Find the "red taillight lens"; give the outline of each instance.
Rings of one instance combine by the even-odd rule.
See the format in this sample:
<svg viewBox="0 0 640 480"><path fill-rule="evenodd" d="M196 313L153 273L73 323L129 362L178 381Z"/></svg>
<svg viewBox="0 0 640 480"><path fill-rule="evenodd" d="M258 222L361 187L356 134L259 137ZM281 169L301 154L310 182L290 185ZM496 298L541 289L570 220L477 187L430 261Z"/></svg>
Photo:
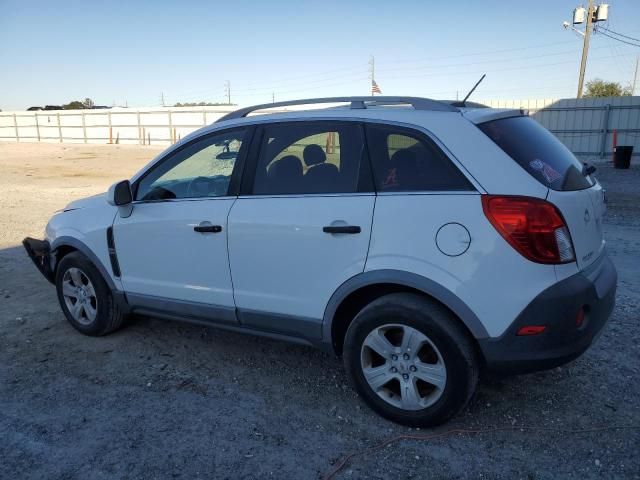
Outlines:
<svg viewBox="0 0 640 480"><path fill-rule="evenodd" d="M521 254L528 259L538 263L555 264L567 263L575 261L574 249L568 229L562 215L554 205L544 200L530 197L510 196L482 195L482 204L485 215L500 234Z"/></svg>

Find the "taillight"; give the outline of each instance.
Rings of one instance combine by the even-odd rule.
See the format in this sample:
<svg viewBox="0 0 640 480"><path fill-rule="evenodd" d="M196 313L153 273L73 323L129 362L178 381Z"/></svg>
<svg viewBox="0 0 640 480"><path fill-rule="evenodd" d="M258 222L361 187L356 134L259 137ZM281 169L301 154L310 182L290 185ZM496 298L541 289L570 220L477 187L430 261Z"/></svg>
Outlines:
<svg viewBox="0 0 640 480"><path fill-rule="evenodd" d="M557 208L552 204L544 200L530 197L514 196L482 195L482 204L485 215L495 228L507 241L510 245L526 258L537 263L552 264L570 263L575 260L574 247L566 223Z"/></svg>

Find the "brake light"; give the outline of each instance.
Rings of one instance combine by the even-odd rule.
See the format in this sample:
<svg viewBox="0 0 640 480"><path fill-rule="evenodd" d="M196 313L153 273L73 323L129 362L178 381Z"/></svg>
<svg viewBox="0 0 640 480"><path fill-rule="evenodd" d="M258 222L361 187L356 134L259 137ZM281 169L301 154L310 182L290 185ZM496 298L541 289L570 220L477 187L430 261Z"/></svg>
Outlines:
<svg viewBox="0 0 640 480"><path fill-rule="evenodd" d="M514 196L482 195L482 204L485 215L500 234L512 247L526 258L537 263L552 264L560 264L575 261L575 256L572 241L565 221L558 209L552 204L544 200L530 197Z"/></svg>

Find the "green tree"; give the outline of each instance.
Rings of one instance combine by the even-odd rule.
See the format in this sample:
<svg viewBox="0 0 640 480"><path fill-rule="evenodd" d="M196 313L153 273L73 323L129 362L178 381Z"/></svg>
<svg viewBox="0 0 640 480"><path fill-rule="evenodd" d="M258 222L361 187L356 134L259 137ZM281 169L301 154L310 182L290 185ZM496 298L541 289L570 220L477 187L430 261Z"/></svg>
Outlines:
<svg viewBox="0 0 640 480"><path fill-rule="evenodd" d="M587 82L584 97L601 97L624 96L631 96L631 87L622 87L620 83L616 82L608 82L597 78Z"/></svg>
<svg viewBox="0 0 640 480"><path fill-rule="evenodd" d="M75 100L77 101L72 101L67 104L65 104L61 107L64 109L82 109L84 108L84 104L80 101Z"/></svg>
<svg viewBox="0 0 640 480"><path fill-rule="evenodd" d="M63 105L63 109L89 109L93 108L95 104L94 103L92 99L88 98L87 98L83 101L75 100L70 102L67 104Z"/></svg>

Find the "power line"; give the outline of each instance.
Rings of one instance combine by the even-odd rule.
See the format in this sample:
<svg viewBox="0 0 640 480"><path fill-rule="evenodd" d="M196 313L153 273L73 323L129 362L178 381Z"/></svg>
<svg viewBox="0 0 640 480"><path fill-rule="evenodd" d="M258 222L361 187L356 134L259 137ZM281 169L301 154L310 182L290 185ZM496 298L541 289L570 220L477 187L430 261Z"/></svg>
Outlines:
<svg viewBox="0 0 640 480"><path fill-rule="evenodd" d="M494 63L510 63L514 61L528 61L528 59L523 57L512 57L500 59L488 60L473 62L456 63L452 64L441 64L422 66L401 67L395 68L384 68L378 70L383 71L414 70L441 68L446 68L458 66L479 65ZM568 50L564 51L540 55L537 55L537 58L543 58L570 54L574 54L575 50ZM606 47L595 47L594 50L605 48Z"/></svg>
<svg viewBox="0 0 640 480"><path fill-rule="evenodd" d="M366 66L358 64L357 66L343 67L336 69L329 70L321 72L313 73L297 76L287 77L286 83L288 83L293 80L293 81L301 79L322 77L323 76L332 76L338 73L344 72L363 71ZM244 87L256 85L273 85L274 83L270 83L263 81L256 81L246 83L248 82L237 84L241 87ZM276 81L275 84L283 83L280 81Z"/></svg>
<svg viewBox="0 0 640 480"><path fill-rule="evenodd" d="M515 67L504 68L489 70L484 69L482 70L464 71L456 72L448 72L424 73L413 75L402 75L386 76L385 79L402 78L414 78L444 76L477 75L475 74L501 72L521 70L530 69L534 69L544 67L563 65L575 63L575 60L569 60L560 62L546 63L531 65L527 65ZM612 59L609 55L605 57L595 57L594 60Z"/></svg>
<svg viewBox="0 0 640 480"><path fill-rule="evenodd" d="M637 47L640 47L640 44L633 43L616 37L598 29L597 33L626 44Z"/></svg>
<svg viewBox="0 0 640 480"><path fill-rule="evenodd" d="M455 55L451 55L436 57L425 57L413 59L408 59L391 62L386 62L386 64L412 63L424 61L429 61L453 58L459 58L471 56L488 55L492 55L492 54L526 50L566 44L575 44L575 41L564 41L562 42L554 42L542 44L520 47L496 50L491 51L467 53Z"/></svg>
<svg viewBox="0 0 640 480"><path fill-rule="evenodd" d="M638 42L640 42L640 39L621 34L610 29L602 26L601 26L596 29L600 30L604 30L612 34Z"/></svg>

